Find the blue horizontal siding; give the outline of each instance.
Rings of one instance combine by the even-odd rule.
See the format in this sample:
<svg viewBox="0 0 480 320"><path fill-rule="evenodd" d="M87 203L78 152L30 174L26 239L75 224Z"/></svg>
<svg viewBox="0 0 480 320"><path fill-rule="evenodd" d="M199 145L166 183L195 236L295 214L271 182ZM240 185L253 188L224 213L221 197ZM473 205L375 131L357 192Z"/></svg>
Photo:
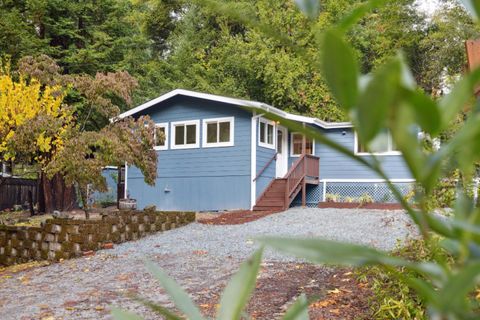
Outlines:
<svg viewBox="0 0 480 320"><path fill-rule="evenodd" d="M315 155L320 157L320 179L376 179L380 178L377 174L355 161L323 144L315 142ZM401 155L389 155L385 156L376 156L387 175L391 179L411 179L412 177ZM355 142L353 129L336 129L326 130L318 129L326 136L336 142L353 151ZM289 166L291 166L299 157L289 157ZM369 156L361 156L368 160L372 158ZM289 149L291 147L289 138Z"/></svg>
<svg viewBox="0 0 480 320"><path fill-rule="evenodd" d="M144 184L141 172L135 168L130 168L128 175L128 188L131 197L136 199L140 207L152 204L163 210L196 210L200 211L211 210L246 209L250 207L251 129L251 114L237 106L190 97L177 96L161 103L144 111L143 114L148 114L155 123L169 123L169 143L171 135L171 122L194 120L200 120L200 147L193 149L162 150L158 151L157 182L155 187L149 187ZM202 141L203 119L234 117L234 147L202 148ZM168 185L173 190L167 194L164 187Z"/></svg>
<svg viewBox="0 0 480 320"><path fill-rule="evenodd" d="M234 177L190 177L158 178L154 187L149 186L144 182L142 178L128 178L128 189L131 197L137 200L137 206L141 209L154 204L159 209L169 211L208 211L225 210L248 209L249 205L250 189L245 187L249 185L249 177L241 176Z"/></svg>

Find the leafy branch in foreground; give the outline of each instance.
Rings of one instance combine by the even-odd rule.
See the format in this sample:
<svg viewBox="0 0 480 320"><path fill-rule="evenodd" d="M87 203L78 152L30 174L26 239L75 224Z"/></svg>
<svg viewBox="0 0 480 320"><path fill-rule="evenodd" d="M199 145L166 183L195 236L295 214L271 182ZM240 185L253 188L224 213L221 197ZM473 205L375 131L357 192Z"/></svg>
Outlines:
<svg viewBox="0 0 480 320"><path fill-rule="evenodd" d="M441 178L456 168L464 179L471 179L475 172L475 163L480 160L480 115L478 104L467 114L464 125L437 151L426 152L418 138L418 132L424 132L435 138L445 131L465 105L472 102L474 89L480 81L480 70L475 70L458 81L449 94L436 101L419 90L401 52L368 75L361 75L351 45L344 40L347 29L367 12L366 8L374 8L380 2L372 0L345 17L338 26L327 30L317 30L317 45L323 51L320 60L307 58L308 55L300 54L305 62L318 70L324 77L337 101L350 116L362 144L368 146L382 131L389 130L396 146L402 153L405 164L423 191L417 195L417 206L412 206L388 179L388 173L384 171L381 161L374 156L361 157L315 130L281 118L272 114L266 116L321 143L363 165L387 182L394 195L419 228L426 244L434 252L441 247L452 259L446 262L444 255L433 255L429 261L408 260L362 246L317 239L265 238L258 240L263 244L285 253L319 264L355 266L377 266L392 273L418 294L425 303L430 319L477 319L480 315L480 305L472 294L480 280L480 211L468 196L459 191L451 218L441 218L429 211L426 202ZM243 264L225 291L220 312L220 319L240 319L254 282L261 254L256 253L253 259ZM222 14L260 28L271 36L270 30L254 18L226 10L227 5L211 0L198 0L214 8L219 8ZM192 309L184 309L185 295L159 272L159 279L175 301L177 307L187 316ZM312 19L317 16L318 2L314 0L297 0L299 7ZM286 316L294 315L292 319L305 319L307 304L300 299L293 307L303 311L288 311ZM479 1L463 1L476 20L480 15ZM286 36L276 35L271 38L283 41ZM397 271L398 267L412 272L405 274ZM233 287L240 294L230 295ZM201 317L195 311L193 319ZM294 52L304 53L301 47Z"/></svg>

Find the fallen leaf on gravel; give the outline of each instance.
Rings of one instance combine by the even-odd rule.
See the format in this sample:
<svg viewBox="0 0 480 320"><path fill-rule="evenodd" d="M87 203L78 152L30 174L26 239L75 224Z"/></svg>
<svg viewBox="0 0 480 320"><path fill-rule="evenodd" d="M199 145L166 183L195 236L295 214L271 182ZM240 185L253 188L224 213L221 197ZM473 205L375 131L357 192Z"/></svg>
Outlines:
<svg viewBox="0 0 480 320"><path fill-rule="evenodd" d="M332 305L336 304L336 301L331 299L326 299L328 300L325 300L313 303L311 306L313 308L323 308Z"/></svg>
<svg viewBox="0 0 480 320"><path fill-rule="evenodd" d="M102 306L96 306L95 309L97 311L103 311L105 308Z"/></svg>
<svg viewBox="0 0 480 320"><path fill-rule="evenodd" d="M91 271L87 268L88 269L84 269L83 272L87 272Z"/></svg>
<svg viewBox="0 0 480 320"><path fill-rule="evenodd" d="M66 307L65 309L69 311L73 311L76 309L73 307Z"/></svg>
<svg viewBox="0 0 480 320"><path fill-rule="evenodd" d="M353 275L352 274L352 272L348 272L346 273L342 274L345 276Z"/></svg>
<svg viewBox="0 0 480 320"><path fill-rule="evenodd" d="M197 250L193 251L193 254L196 255L204 255L208 254L208 251L200 250Z"/></svg>
<svg viewBox="0 0 480 320"><path fill-rule="evenodd" d="M337 288L333 289L335 290L327 290L328 294L338 294L342 292Z"/></svg>
<svg viewBox="0 0 480 320"><path fill-rule="evenodd" d="M338 315L340 314L340 310L338 309L332 309L328 311L333 314Z"/></svg>
<svg viewBox="0 0 480 320"><path fill-rule="evenodd" d="M37 306L41 309L48 309L49 307L49 306L45 304L41 304Z"/></svg>

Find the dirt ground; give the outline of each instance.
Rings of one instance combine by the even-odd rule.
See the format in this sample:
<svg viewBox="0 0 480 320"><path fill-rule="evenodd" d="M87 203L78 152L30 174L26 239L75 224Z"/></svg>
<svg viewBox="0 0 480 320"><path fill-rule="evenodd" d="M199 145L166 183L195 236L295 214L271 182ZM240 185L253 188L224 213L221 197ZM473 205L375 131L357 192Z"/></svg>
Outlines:
<svg viewBox="0 0 480 320"><path fill-rule="evenodd" d="M292 303L304 292L310 302L309 313L310 319L346 319L350 320L371 319L371 313L368 304L368 300L371 294L366 284L359 282L351 270L330 268L301 263L293 263L267 262L262 264L255 291L248 305L247 311L253 319L277 319L281 317ZM109 303L115 304L124 299L124 295L105 289L88 290L79 295L77 299L67 299L60 305L51 305L46 302L39 305L39 312L28 316L16 317L4 319L37 319L41 320L78 319L100 319L109 318ZM188 290L191 295L204 314L210 318L214 318L221 294L226 283L227 278L213 284L200 286ZM0 283L6 279L17 278L20 292L31 280L32 274L45 271L48 265L45 261L26 264L0 269ZM145 295L140 285L134 285L134 274L122 274L115 277L118 282L128 282L125 291L131 294ZM148 312L137 312L152 320L154 316ZM155 292L150 292L149 297L155 297ZM5 300L1 299L0 310ZM193 253L201 257L201 253ZM125 301L120 304L125 305Z"/></svg>
<svg viewBox="0 0 480 320"><path fill-rule="evenodd" d="M204 224L211 225L235 225L242 224L254 221L273 214L278 213L278 211L256 211L240 210L236 211L221 213L201 213L197 214L197 222Z"/></svg>

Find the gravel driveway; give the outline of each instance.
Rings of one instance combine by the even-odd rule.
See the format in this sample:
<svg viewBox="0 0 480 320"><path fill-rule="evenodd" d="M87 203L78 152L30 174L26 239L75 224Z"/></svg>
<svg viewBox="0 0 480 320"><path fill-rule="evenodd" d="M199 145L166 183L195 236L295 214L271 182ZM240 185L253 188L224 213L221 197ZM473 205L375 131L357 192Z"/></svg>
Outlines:
<svg viewBox="0 0 480 320"><path fill-rule="evenodd" d="M254 238L267 235L317 237L372 246L384 250L394 249L398 239L402 240L417 233L410 220L402 211L311 209L294 208L282 213L269 216L243 225L219 226L194 223L181 228L149 236L140 240L119 245L112 250L100 251L95 256L70 260L48 266L0 277L0 319L39 319L51 317L50 319L109 319L108 305L112 304L140 313L147 319L157 318L142 306L125 297L125 293L137 293L156 302L168 304L168 299L158 284L145 270L142 259L148 257L163 268L197 299L208 297L210 289L225 284L242 260L249 256L256 247ZM266 251L264 261L294 261L271 251Z"/></svg>

